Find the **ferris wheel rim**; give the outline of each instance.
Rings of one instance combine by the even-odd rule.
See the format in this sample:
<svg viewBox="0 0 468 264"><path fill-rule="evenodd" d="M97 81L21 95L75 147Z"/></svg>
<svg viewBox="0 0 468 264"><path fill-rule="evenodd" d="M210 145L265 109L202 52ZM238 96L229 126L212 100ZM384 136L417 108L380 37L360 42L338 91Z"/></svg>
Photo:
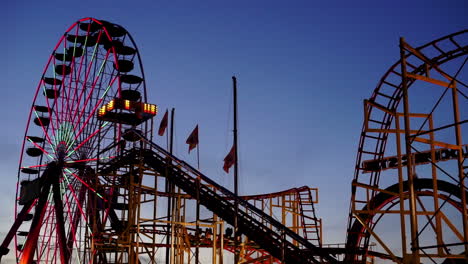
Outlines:
<svg viewBox="0 0 468 264"><path fill-rule="evenodd" d="M99 35L94 48L92 63L97 49L103 49L99 46L109 43L107 48L107 53L97 75L99 77L103 68L102 75L107 74L105 66L107 62L107 56L112 55L114 60L109 60L113 65L113 69L111 74L109 88L116 83L117 96L121 97L122 83L121 77L127 75L129 71L121 71L120 66L121 60L117 59L121 57L125 58L124 48L127 56L132 56L132 60L137 60L137 70L139 70L141 75L141 80L134 90L139 92L145 101L147 97L146 82L144 75L144 71L140 55L136 44L129 32L121 26L110 22L96 19L91 17L87 17L79 20L72 24L59 39L52 53L49 57L34 95L27 122L21 150L17 179L16 191L15 214L15 219L18 215L18 211L20 196L19 190L22 181L20 176L24 171L33 172L33 168L42 167L47 167L50 162L61 160L67 164L67 159L70 163L83 162L84 165L91 159L85 155L79 156L72 156L72 153L68 154L71 150L76 151L71 146L67 146L66 151L66 156L59 158L58 155L54 155L48 152L44 146L41 148L39 141L41 140L44 144L48 141L52 147L52 141L59 137L54 133L59 130L58 126L59 124L64 126L61 132L66 132L69 128L68 124L63 125L63 123L59 122L59 114L60 110L55 110L60 107L58 102L60 99L57 95L57 91L62 92L62 111L77 110L67 113L74 118L79 115L78 120L83 116L87 116L86 122L81 122L81 129L78 133L73 135L75 141L78 139L78 135L84 130L91 119L94 120L97 113L97 106L105 102L105 98L109 97L107 96L108 87L99 99L95 99L91 114L85 115L85 109L78 111L79 104L81 99L78 100L77 108L75 109L64 107L64 97L63 93L72 89L72 77L69 76L70 86L66 87L64 83L67 79L69 68L64 61L69 61L68 54L67 43L72 41L66 37L74 36L75 41L73 45L73 55L70 64L72 65L70 71L74 70L73 69L75 59L81 57L80 67L84 65L89 68L88 72L92 71L91 66L83 62L83 58L88 55L88 50L91 46L87 46L86 42L91 36L90 29L94 23L101 27L97 30ZM33 148L42 150L42 155L46 154L50 156L49 162L43 162L46 158L40 158L39 164L33 165L29 167L24 166L27 145L32 143ZM31 129L31 124L37 120L44 132L42 137L33 136L28 134ZM17 259L21 254L21 248L18 248L16 233L14 237L15 250ZM38 106L37 103L42 92L48 106ZM39 109L43 112L49 114L50 120L40 118L37 113ZM88 101L91 106L93 99L89 99L93 91L92 89L87 99L83 99L84 107L88 107ZM78 76L76 87L80 86L79 82L82 82L82 90L90 88L83 88L88 86L86 80L82 81ZM112 37L110 26L117 30L123 30L116 33L124 35L116 37ZM73 168L68 169L64 166L63 175L66 175L65 170L71 178L73 172ZM56 58L63 55L63 64L56 66ZM47 81L48 84L52 83L53 91L49 93L45 88ZM121 46L117 47L117 43L113 42L122 40L130 46ZM80 36L83 36L87 39L77 47L77 41ZM93 80L92 88L93 90L99 80L96 77L96 71L93 74L95 80ZM75 58L75 51L80 47L83 53ZM105 43L98 40L102 36L106 37ZM81 25L88 24L88 29L86 32ZM53 69L54 76L49 78L48 74ZM53 100L53 106L49 106L49 99ZM81 146L79 144L76 148L80 147L85 143L92 141L87 139ZM96 133L91 133L90 137L96 141L96 138L92 138ZM79 125L73 126L75 133ZM86 183L81 179L77 178L82 184ZM67 104L71 96L67 96ZM63 47L63 54L59 51ZM55 123L53 117L57 119ZM48 124L44 125L45 120ZM120 51L116 50L120 47ZM81 75L81 67L79 72ZM129 89L132 89L131 84ZM53 99L49 98L51 95ZM72 100L76 99L74 96ZM91 187L85 186L89 189ZM34 152L32 151L28 155Z"/></svg>

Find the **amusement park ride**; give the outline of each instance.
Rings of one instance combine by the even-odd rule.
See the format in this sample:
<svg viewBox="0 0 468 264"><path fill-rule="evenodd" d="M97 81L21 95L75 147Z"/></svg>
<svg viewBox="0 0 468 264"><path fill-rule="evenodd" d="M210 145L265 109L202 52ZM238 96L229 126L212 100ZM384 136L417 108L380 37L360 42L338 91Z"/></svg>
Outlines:
<svg viewBox="0 0 468 264"><path fill-rule="evenodd" d="M0 258L10 252L19 263L201 263L200 255L208 256L211 263L226 263L224 252L234 253L242 263L466 263L468 259L467 172L468 145L464 143L468 113L468 86L464 80L468 49L468 30L457 32L416 48L400 39L400 58L384 75L370 98L364 101L364 121L357 154L346 241L343 245L327 245L323 243L322 220L317 217L315 207L318 202L318 190L305 186L270 194L238 196L212 180L153 141L153 117L159 112L156 105L148 104L144 73L139 53L133 38L121 25L86 17L74 23L60 39L48 61L34 97L26 128L19 165L14 224L0 245ZM195 213L198 203L211 212L208 218L202 219ZM235 225L241 235L237 241L233 231Z"/></svg>

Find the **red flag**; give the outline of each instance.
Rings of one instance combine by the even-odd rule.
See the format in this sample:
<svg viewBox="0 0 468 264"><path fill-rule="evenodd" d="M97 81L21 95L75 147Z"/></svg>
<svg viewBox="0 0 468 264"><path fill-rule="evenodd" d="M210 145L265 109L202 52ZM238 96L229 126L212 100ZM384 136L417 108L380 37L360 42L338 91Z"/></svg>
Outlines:
<svg viewBox="0 0 468 264"><path fill-rule="evenodd" d="M224 163L223 170L227 173L229 173L229 168L233 165L234 165L236 161L235 154L235 146L233 146L230 151L228 155L224 158Z"/></svg>
<svg viewBox="0 0 468 264"><path fill-rule="evenodd" d="M168 110L166 110L165 114L162 120L161 121L159 128L158 133L159 136L163 136L168 125Z"/></svg>
<svg viewBox="0 0 468 264"><path fill-rule="evenodd" d="M186 141L187 144L189 144L189 147L188 152L189 152L197 146L199 142L198 135L198 124L189 136Z"/></svg>

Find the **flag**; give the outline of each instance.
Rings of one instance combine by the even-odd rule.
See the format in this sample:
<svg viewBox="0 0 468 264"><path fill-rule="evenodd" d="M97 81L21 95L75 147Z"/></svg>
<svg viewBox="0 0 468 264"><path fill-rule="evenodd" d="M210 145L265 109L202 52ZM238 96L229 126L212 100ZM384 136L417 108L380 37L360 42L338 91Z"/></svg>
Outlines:
<svg viewBox="0 0 468 264"><path fill-rule="evenodd" d="M198 135L198 124L189 136L186 141L187 144L189 144L189 147L188 152L189 152L197 146L199 142Z"/></svg>
<svg viewBox="0 0 468 264"><path fill-rule="evenodd" d="M224 158L224 163L223 170L227 173L229 173L229 168L233 165L234 165L236 161L235 154L235 146L233 146L230 151L228 155Z"/></svg>
<svg viewBox="0 0 468 264"><path fill-rule="evenodd" d="M162 120L161 121L159 128L158 133L159 136L163 136L168 125L168 110L166 110L165 114Z"/></svg>

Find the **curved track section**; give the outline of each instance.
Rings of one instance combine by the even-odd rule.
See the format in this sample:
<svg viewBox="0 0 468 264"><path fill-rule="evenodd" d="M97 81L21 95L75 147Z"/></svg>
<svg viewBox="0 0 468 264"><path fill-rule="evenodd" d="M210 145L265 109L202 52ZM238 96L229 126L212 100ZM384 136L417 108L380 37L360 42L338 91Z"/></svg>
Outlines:
<svg viewBox="0 0 468 264"><path fill-rule="evenodd" d="M400 196L398 195L392 195L399 192L399 184L395 184L385 189L386 192L381 192L376 195L371 202L363 208L363 211L371 211L378 210L388 205L396 205L395 200L399 200ZM349 231L348 229L348 237L346 243L346 248L350 249L345 258L346 263L351 262L355 259L355 255L358 250L360 243L363 238L362 234L364 233L365 229L363 225L359 221L355 221ZM460 200L461 196L458 186L451 183L439 180L438 182L439 192L445 193L445 195L439 195L440 198L447 201L458 210L461 211L462 207ZM422 178L415 181L415 188L420 194L422 196L426 195L431 196L433 195L433 183L432 179L426 179ZM375 215L367 214L363 214L359 216L365 221L371 221ZM404 192L406 197L408 197L408 185L406 180L404 183ZM387 255L382 255L381 258L392 259ZM376 225L380 219L374 220L374 224ZM458 198L458 201L451 198L452 196ZM468 191L466 193L468 196ZM355 249L353 253L353 249Z"/></svg>
<svg viewBox="0 0 468 264"><path fill-rule="evenodd" d="M466 158L456 161L457 157L454 155L451 169L435 163L445 160L437 156L427 157L431 151L452 151L466 148L461 138L453 136L459 132L466 121L467 86L463 79L466 74L465 66L468 52L468 30L464 30L430 42L415 49L406 44L403 55L404 60L400 60L393 64L380 80L371 97L364 102L364 120L357 152L348 225L347 241L348 251L367 251L375 221L372 221L372 213L366 217L358 211L369 211L388 194L381 193L388 188L397 188L393 184L404 179L406 170L405 141L405 127L401 119L408 117L413 126L406 131L411 152L427 156L423 162L413 160L417 165L433 163L422 169L423 173L431 173L429 166L432 166L432 180L417 179L419 185L431 181L437 183L436 171L445 177L439 188L444 188L445 181L449 180L460 191L458 174L463 175L462 168L466 168ZM404 88L408 89L408 97L413 98L415 105L422 105L421 100L425 100L432 93L436 95L441 85L446 89L439 98L425 103L427 107L422 111L413 106L407 114L403 108ZM361 228L355 216L365 219L368 229ZM381 177L384 170L396 171L399 166L398 176L386 172L385 177ZM452 95L455 99L448 99L453 85L459 88ZM400 165L396 165L399 152L403 160ZM422 92L426 94L421 94L419 100L415 93ZM414 188L428 188L425 184ZM456 171L453 176L446 171ZM401 194L401 187L394 191ZM438 124L432 125L433 120L437 120ZM439 191L435 186L435 197ZM424 86L429 88L425 90L420 89ZM439 203L434 200L434 207ZM440 109L439 113L433 112Z"/></svg>

